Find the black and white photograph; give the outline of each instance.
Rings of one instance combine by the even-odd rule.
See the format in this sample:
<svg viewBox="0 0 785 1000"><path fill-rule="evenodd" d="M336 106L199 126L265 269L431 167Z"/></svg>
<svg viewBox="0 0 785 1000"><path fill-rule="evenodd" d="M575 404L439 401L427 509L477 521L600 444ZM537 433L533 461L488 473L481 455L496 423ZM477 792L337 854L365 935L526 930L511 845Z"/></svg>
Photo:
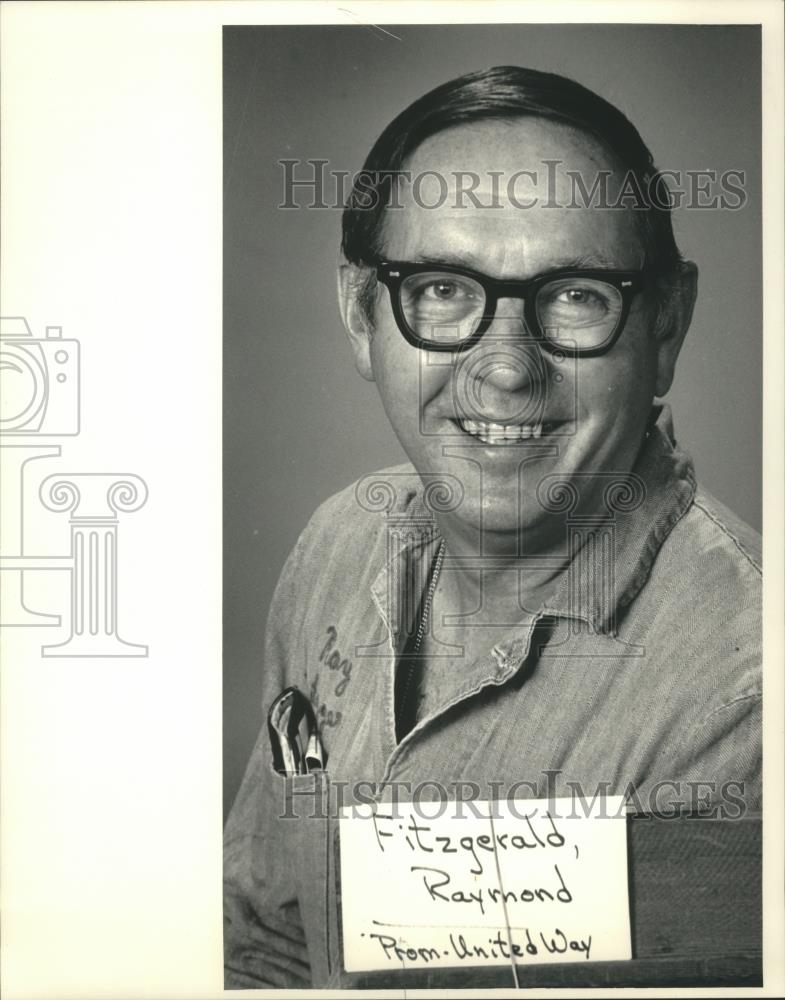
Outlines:
<svg viewBox="0 0 785 1000"><path fill-rule="evenodd" d="M761 420L761 34L753 25L381 24L224 28L224 592L225 988L761 986Z"/></svg>

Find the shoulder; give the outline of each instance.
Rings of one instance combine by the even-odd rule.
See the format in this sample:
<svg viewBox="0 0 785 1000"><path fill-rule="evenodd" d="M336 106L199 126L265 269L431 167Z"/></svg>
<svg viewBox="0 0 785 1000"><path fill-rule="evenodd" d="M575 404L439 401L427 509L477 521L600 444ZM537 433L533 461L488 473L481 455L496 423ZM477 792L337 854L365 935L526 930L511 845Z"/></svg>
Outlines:
<svg viewBox="0 0 785 1000"><path fill-rule="evenodd" d="M313 514L289 556L279 580L269 619L270 650L279 641L278 659L286 665L288 683L306 684L315 705L333 721L347 710L330 708L325 690L317 696L318 676L321 670L341 670L340 678L330 683L336 697L342 696L352 670L351 648L383 620L371 612L375 585L389 558L388 515L399 509L406 518L408 506L421 494L419 479L410 465L398 465L363 476L324 501Z"/></svg>
<svg viewBox="0 0 785 1000"><path fill-rule="evenodd" d="M289 554L279 577L267 622L274 630L292 632L292 622L296 621L297 638L306 638L315 631L321 634L325 625L340 619L343 614L358 612L368 600L371 585L385 564L388 548L386 514L392 509L405 509L419 493L419 479L411 466L405 464L380 470L360 478L324 501L314 512Z"/></svg>
<svg viewBox="0 0 785 1000"><path fill-rule="evenodd" d="M384 515L392 511L404 512L421 490L421 484L416 472L411 464L406 463L386 468L364 475L327 499L318 507L310 519L302 537L306 545L314 545L329 539L340 539L343 543L357 536L366 537L383 529Z"/></svg>
<svg viewBox="0 0 785 1000"><path fill-rule="evenodd" d="M671 572L673 586L695 588L705 599L714 587L721 589L728 599L759 594L761 585L761 536L704 488L698 487L692 502L663 543L656 564L660 572Z"/></svg>
<svg viewBox="0 0 785 1000"><path fill-rule="evenodd" d="M698 488L690 513L696 529L700 534L705 543L709 542L728 552L728 558L732 561L741 560L742 565L748 564L753 571L753 576L760 577L762 564L762 540L760 534L748 525L732 511L704 489Z"/></svg>
<svg viewBox="0 0 785 1000"><path fill-rule="evenodd" d="M760 536L707 491L698 488L694 500L663 543L652 568L647 612L648 639L666 661L678 664L681 684L693 677L695 699L716 708L760 695L761 683L762 620L761 551Z"/></svg>
<svg viewBox="0 0 785 1000"><path fill-rule="evenodd" d="M353 578L355 584L375 567L378 573L386 552L387 515L396 512L405 515L408 508L421 493L421 483L413 467L407 463L379 470L363 476L328 498L317 508L302 532L288 561L290 571L307 581L308 589L326 585L328 577Z"/></svg>

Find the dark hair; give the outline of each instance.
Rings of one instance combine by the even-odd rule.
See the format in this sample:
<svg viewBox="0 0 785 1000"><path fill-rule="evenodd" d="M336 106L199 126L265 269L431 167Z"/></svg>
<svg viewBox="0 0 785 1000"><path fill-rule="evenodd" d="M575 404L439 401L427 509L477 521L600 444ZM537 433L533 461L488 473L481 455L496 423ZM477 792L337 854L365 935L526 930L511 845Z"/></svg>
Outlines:
<svg viewBox="0 0 785 1000"><path fill-rule="evenodd" d="M532 115L577 128L599 140L635 178L642 192L650 192L655 200L636 213L641 225L647 266L662 272L678 270L682 259L674 239L667 191L654 165L652 155L633 124L617 108L587 88L563 76L515 66L501 66L467 74L443 84L416 100L387 126L375 143L355 181L342 217L342 251L347 262L357 265L371 265L380 259L384 214L393 181L390 175L403 170L407 159L425 139L458 125L490 119L508 120ZM363 297L366 312L370 304L367 290Z"/></svg>

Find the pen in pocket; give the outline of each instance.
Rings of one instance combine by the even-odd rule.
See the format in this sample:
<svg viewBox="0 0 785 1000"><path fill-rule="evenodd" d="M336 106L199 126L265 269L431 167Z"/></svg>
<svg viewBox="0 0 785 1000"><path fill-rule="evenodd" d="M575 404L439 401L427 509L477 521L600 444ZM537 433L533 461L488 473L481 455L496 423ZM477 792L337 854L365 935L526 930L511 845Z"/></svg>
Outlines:
<svg viewBox="0 0 785 1000"><path fill-rule="evenodd" d="M326 758L313 709L309 700L297 687L289 687L280 693L273 702L268 713L268 727L275 770L284 775L305 774L324 769ZM305 722L305 733L300 732Z"/></svg>

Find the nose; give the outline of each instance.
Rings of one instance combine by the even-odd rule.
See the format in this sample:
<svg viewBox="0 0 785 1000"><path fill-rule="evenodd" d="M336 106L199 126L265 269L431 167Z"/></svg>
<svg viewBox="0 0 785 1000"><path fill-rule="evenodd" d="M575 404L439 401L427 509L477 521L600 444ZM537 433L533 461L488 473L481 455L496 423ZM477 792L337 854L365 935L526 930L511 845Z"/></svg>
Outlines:
<svg viewBox="0 0 785 1000"><path fill-rule="evenodd" d="M547 375L541 348L526 326L523 314L523 302L519 299L508 298L498 300L493 321L472 353L477 361L477 370L482 373L483 382L493 387L510 392L517 392L541 383Z"/></svg>
<svg viewBox="0 0 785 1000"><path fill-rule="evenodd" d="M464 414L475 419L525 423L532 421L542 410L547 382L546 362L539 344L531 335L525 325L521 300L513 299L499 300L493 322L477 344L458 359L455 371L455 389L458 402Z"/></svg>

